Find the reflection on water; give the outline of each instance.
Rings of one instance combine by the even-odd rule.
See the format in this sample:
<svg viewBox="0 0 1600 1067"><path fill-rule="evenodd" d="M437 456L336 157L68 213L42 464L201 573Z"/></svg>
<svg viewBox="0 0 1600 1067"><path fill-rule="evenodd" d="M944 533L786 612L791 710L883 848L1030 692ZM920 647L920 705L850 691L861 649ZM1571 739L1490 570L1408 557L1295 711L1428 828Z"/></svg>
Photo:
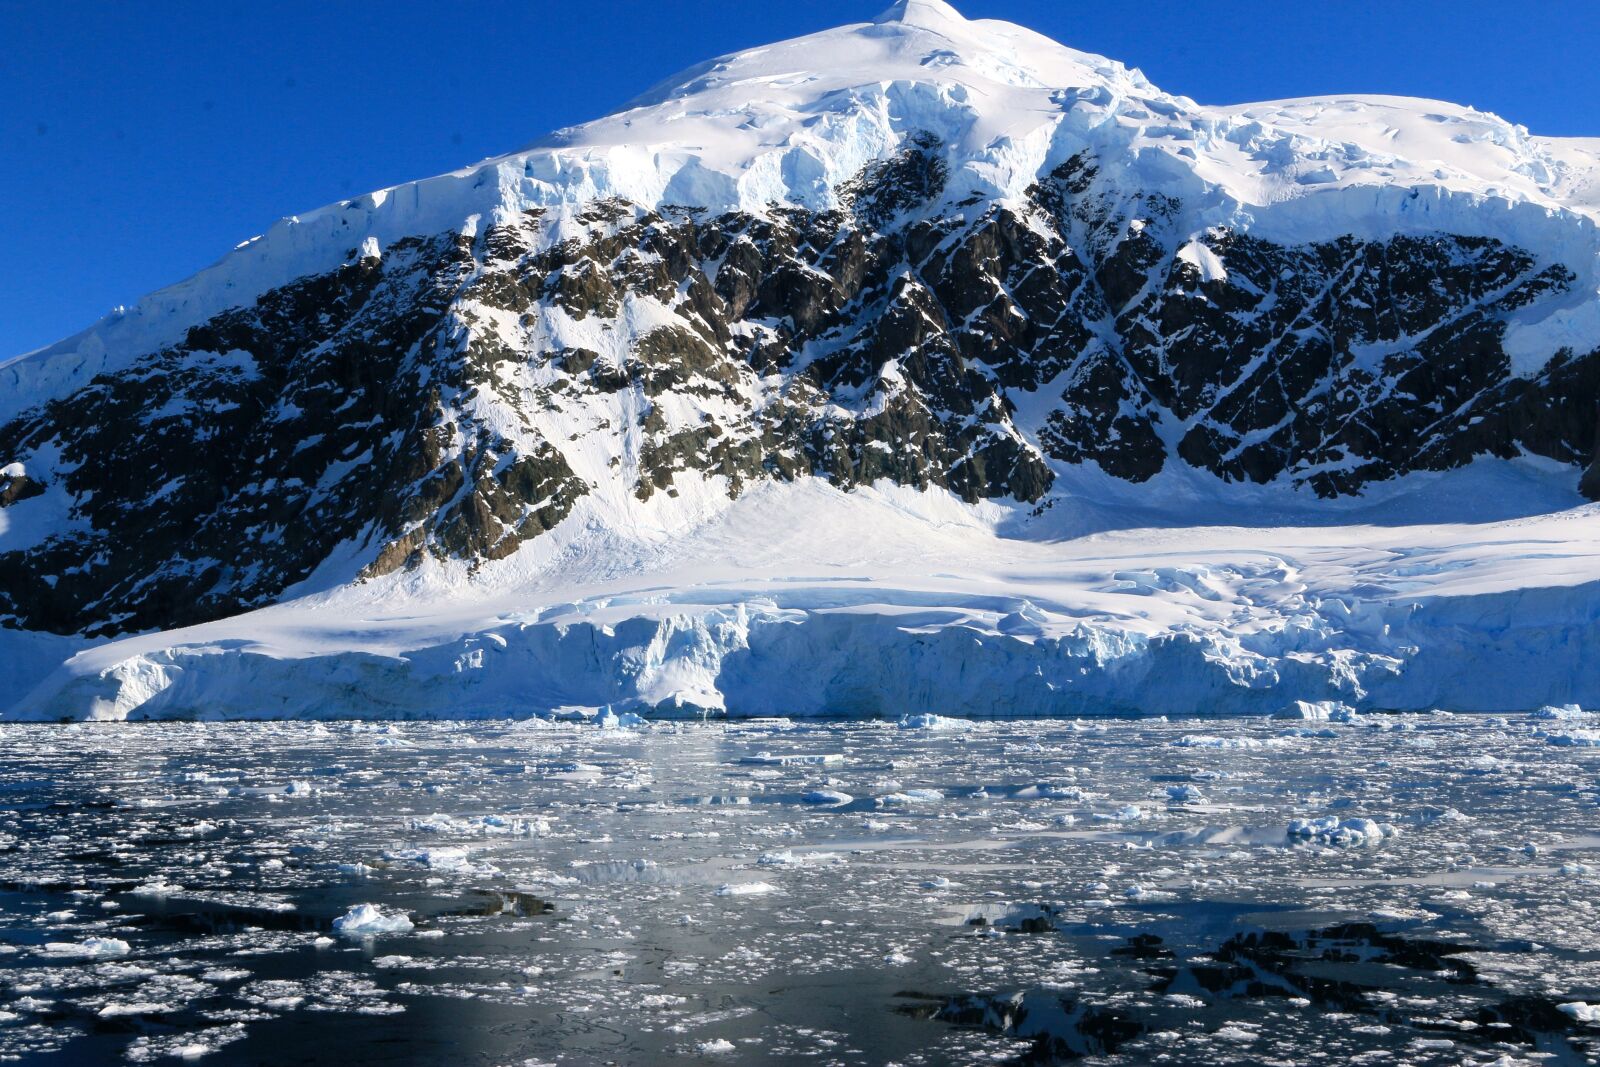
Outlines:
<svg viewBox="0 0 1600 1067"><path fill-rule="evenodd" d="M1560 744L1542 720L1439 716L1383 717L1312 730L1268 722L1008 722L959 733L872 724L763 722L606 729L575 723L344 725L0 726L0 1057L31 1064L122 1062L464 1064L720 1062L875 1063L1597 1063L1600 1053L1600 749Z"/></svg>

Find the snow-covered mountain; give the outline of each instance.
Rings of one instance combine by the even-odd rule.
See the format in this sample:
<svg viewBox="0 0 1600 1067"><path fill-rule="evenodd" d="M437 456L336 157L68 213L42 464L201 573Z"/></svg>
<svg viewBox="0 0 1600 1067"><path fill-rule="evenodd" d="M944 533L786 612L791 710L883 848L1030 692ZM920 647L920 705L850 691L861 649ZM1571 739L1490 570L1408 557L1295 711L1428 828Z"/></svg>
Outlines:
<svg viewBox="0 0 1600 1067"><path fill-rule="evenodd" d="M17 716L523 713L602 703L754 713L1269 711L1304 696L1383 707L1509 708L1600 697L1600 670L1582 662L1600 614L1600 519L1582 500L1600 495L1600 140L1543 139L1494 116L1435 101L1350 96L1212 108L1156 89L1138 72L999 21L968 21L941 0L904 0L875 20L725 57L673 77L616 114L464 170L290 217L204 271L54 346L0 364L0 642L13 684L0 709Z"/></svg>

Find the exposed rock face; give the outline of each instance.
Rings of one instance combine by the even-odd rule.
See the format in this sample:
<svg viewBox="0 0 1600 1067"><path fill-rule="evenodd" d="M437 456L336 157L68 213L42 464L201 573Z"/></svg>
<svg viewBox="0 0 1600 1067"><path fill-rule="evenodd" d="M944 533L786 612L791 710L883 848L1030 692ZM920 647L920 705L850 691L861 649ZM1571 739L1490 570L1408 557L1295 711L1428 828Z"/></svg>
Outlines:
<svg viewBox="0 0 1600 1067"><path fill-rule="evenodd" d="M45 489L41 484L27 477L24 472L14 474L0 474L0 507L6 507L30 498L42 495Z"/></svg>
<svg viewBox="0 0 1600 1067"><path fill-rule="evenodd" d="M941 205L945 174L939 142L926 136L843 187L839 210L724 214L605 201L558 214L536 211L477 233L419 237L351 256L339 271L303 279L189 330L184 340L0 426L0 461L27 471L0 476L0 507L57 492L74 521L37 543L0 555L0 620L34 629L105 634L199 622L269 602L337 556L381 575L431 555L477 562L502 558L563 520L581 497L619 480L638 501L676 492L682 475L720 476L729 495L757 480L819 476L846 488L883 479L980 498L1043 502L1061 464L1095 463L1116 477L1143 482L1171 463L1188 463L1233 481L1289 480L1331 497L1416 470L1453 468L1483 455L1533 454L1581 466L1595 455L1600 354L1563 352L1532 377L1514 376L1503 343L1508 315L1568 291L1570 271L1489 239L1445 234L1284 246L1232 231L1182 232L1177 201L1120 190L1079 155L1032 188L1029 201Z"/></svg>

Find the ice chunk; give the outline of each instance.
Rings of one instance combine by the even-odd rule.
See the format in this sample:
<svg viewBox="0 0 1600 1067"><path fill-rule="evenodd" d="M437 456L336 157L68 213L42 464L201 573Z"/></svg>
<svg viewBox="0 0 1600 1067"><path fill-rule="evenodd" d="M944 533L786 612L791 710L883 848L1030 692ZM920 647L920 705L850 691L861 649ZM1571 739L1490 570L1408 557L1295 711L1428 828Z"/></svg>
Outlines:
<svg viewBox="0 0 1600 1067"><path fill-rule="evenodd" d="M907 716L900 721L899 728L909 730L923 730L933 732L958 733L972 732L978 725L970 720L946 717L928 713Z"/></svg>
<svg viewBox="0 0 1600 1067"><path fill-rule="evenodd" d="M895 792L875 798L874 804L880 807L898 807L941 802L945 795L937 789L918 788Z"/></svg>
<svg viewBox="0 0 1600 1067"><path fill-rule="evenodd" d="M126 1048L125 1057L131 1063L147 1063L176 1060L191 1062L218 1051L223 1046L242 1040L246 1035L247 1029L243 1023L233 1023L228 1025L172 1034L138 1037Z"/></svg>
<svg viewBox="0 0 1600 1067"><path fill-rule="evenodd" d="M985 927L1027 933L1043 933L1055 928L1056 912L1047 906L1029 902L995 902L976 905L968 908L962 920L965 925Z"/></svg>
<svg viewBox="0 0 1600 1067"><path fill-rule="evenodd" d="M1546 743L1560 747L1568 747L1591 748L1600 747L1600 731L1570 731L1563 733L1550 733L1545 735Z"/></svg>
<svg viewBox="0 0 1600 1067"><path fill-rule="evenodd" d="M1150 902L1169 901L1176 898L1175 894L1142 884L1134 884L1125 889L1123 895L1125 899L1131 902Z"/></svg>
<svg viewBox="0 0 1600 1067"><path fill-rule="evenodd" d="M356 939L388 934L409 933L415 928L409 916L398 912L386 912L372 904L362 904L351 908L345 915L334 921L333 926L335 932L342 936Z"/></svg>
<svg viewBox="0 0 1600 1067"><path fill-rule="evenodd" d="M595 722L600 728L611 729L634 728L646 725L646 721L640 716L631 712L616 713L608 704L596 717Z"/></svg>
<svg viewBox="0 0 1600 1067"><path fill-rule="evenodd" d="M462 874L485 875L498 873L498 869L489 864L472 862L468 849L460 848L425 848L400 850L386 854L386 859L402 861L431 870Z"/></svg>
<svg viewBox="0 0 1600 1067"><path fill-rule="evenodd" d="M832 753L821 754L807 753L795 753L773 754L767 751L763 751L751 756L744 757L738 761L741 765L772 766L842 765L846 759L842 754Z"/></svg>
<svg viewBox="0 0 1600 1067"><path fill-rule="evenodd" d="M1118 821L1138 821L1147 817L1145 812L1140 806L1127 803L1108 815L1098 815L1096 817Z"/></svg>
<svg viewBox="0 0 1600 1067"><path fill-rule="evenodd" d="M715 895L721 897L736 897L762 895L769 894L777 891L777 887L765 882L758 881L745 883L726 883L719 886L715 891Z"/></svg>
<svg viewBox="0 0 1600 1067"><path fill-rule="evenodd" d="M1279 720L1337 722L1353 722L1357 717L1356 710L1341 702L1327 701L1310 702L1296 700L1287 708L1274 714L1272 718Z"/></svg>
<svg viewBox="0 0 1600 1067"><path fill-rule="evenodd" d="M93 959L122 957L131 953L131 944L120 939L95 936L78 943L49 942L44 946L43 951L50 956Z"/></svg>
<svg viewBox="0 0 1600 1067"><path fill-rule="evenodd" d="M838 790L828 789L819 789L804 794L801 798L802 803L820 806L840 806L852 803L855 798L850 794Z"/></svg>
<svg viewBox="0 0 1600 1067"><path fill-rule="evenodd" d="M843 858L838 853L821 851L796 853L791 850L783 850L762 854L757 860L758 865L771 867L794 866L801 866L809 864L826 864L839 861Z"/></svg>
<svg viewBox="0 0 1600 1067"><path fill-rule="evenodd" d="M1538 720L1557 721L1582 721L1591 717L1591 713L1584 711L1578 704L1568 704L1561 706L1545 706L1534 712L1531 717Z"/></svg>
<svg viewBox="0 0 1600 1067"><path fill-rule="evenodd" d="M1314 819L1297 819L1290 822L1286 833L1290 840L1307 842L1327 847L1347 848L1374 847L1387 838L1398 836L1399 832L1393 825L1364 818L1341 819L1332 816Z"/></svg>
<svg viewBox="0 0 1600 1067"><path fill-rule="evenodd" d="M541 817L526 818L514 816L489 815L478 817L462 818L444 814L437 813L410 820L410 828L419 832L451 837L473 837L503 835L528 837L543 836L552 832L549 819Z"/></svg>
<svg viewBox="0 0 1600 1067"><path fill-rule="evenodd" d="M1187 735L1173 742L1174 747L1189 748L1243 749L1255 749L1265 747L1264 742L1256 738L1239 736L1222 737L1210 735Z"/></svg>

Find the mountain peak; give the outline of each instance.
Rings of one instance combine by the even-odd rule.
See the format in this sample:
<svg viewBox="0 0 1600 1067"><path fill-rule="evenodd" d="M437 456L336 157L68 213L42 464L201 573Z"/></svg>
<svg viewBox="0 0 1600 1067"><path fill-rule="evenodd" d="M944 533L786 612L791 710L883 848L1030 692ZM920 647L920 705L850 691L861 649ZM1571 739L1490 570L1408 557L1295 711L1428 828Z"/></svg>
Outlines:
<svg viewBox="0 0 1600 1067"><path fill-rule="evenodd" d="M880 24L897 23L931 28L952 23L961 24L967 21L952 5L942 0L898 0L895 4L879 16L875 21Z"/></svg>

